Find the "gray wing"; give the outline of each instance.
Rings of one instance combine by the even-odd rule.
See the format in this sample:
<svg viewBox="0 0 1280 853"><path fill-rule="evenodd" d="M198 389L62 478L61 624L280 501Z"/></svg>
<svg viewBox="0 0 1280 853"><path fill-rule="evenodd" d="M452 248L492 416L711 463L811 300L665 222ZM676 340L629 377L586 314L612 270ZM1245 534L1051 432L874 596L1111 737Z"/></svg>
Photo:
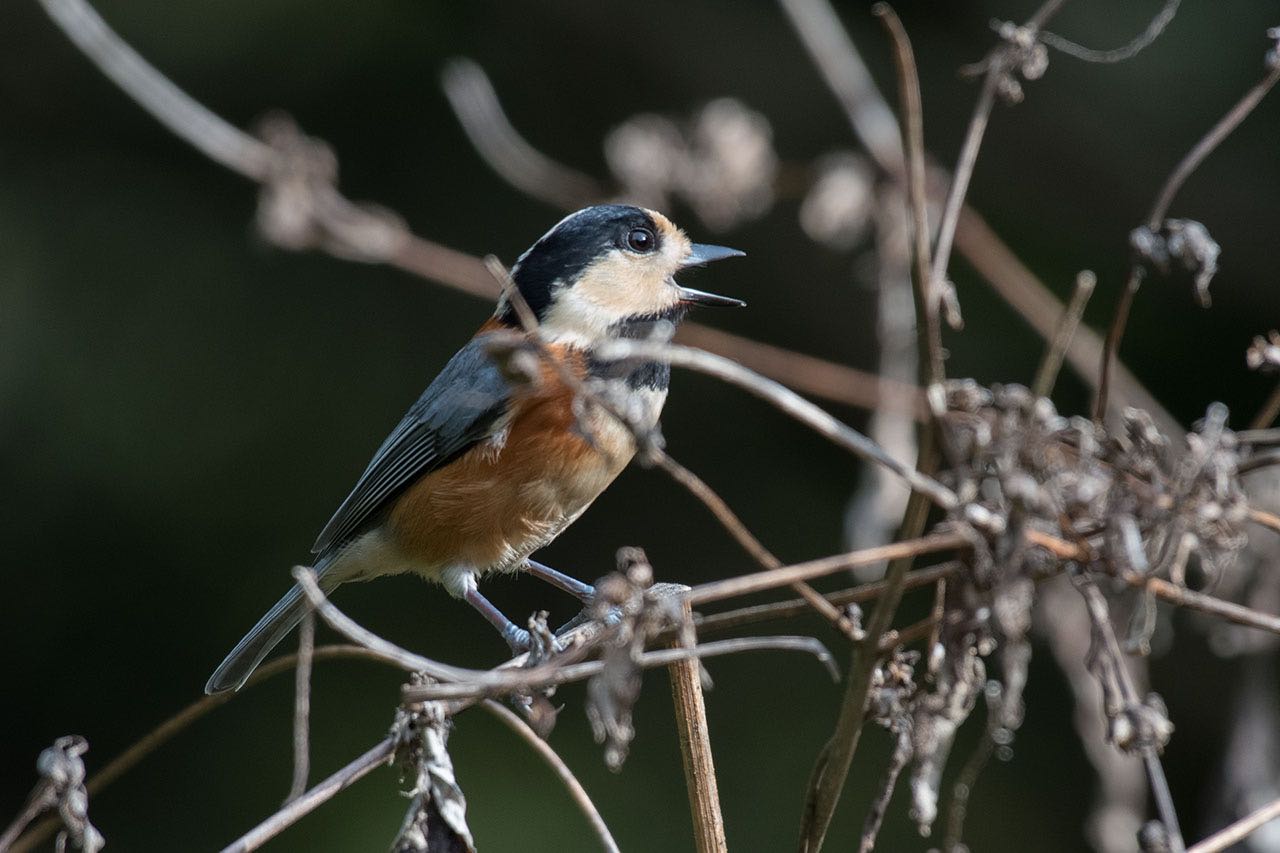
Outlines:
<svg viewBox="0 0 1280 853"><path fill-rule="evenodd" d="M495 423L507 410L510 395L508 386L479 339L473 339L452 358L383 443L351 492L325 527L313 547L313 552L320 553L341 545L382 509L386 502L423 475L442 467L490 434Z"/></svg>

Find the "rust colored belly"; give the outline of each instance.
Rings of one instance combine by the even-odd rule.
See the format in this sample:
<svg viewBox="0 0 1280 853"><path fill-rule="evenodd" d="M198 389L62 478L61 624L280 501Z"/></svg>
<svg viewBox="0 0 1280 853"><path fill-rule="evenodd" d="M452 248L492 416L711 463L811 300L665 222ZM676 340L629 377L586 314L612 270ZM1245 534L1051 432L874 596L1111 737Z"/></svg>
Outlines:
<svg viewBox="0 0 1280 853"><path fill-rule="evenodd" d="M395 502L386 526L401 550L430 575L449 565L467 565L481 571L512 569L536 549L551 541L588 506L619 473L635 453L632 437L605 414L589 425L594 444L586 442L575 429L570 391L545 374L542 388L514 399L507 429L496 438L476 446L445 467L422 477Z"/></svg>

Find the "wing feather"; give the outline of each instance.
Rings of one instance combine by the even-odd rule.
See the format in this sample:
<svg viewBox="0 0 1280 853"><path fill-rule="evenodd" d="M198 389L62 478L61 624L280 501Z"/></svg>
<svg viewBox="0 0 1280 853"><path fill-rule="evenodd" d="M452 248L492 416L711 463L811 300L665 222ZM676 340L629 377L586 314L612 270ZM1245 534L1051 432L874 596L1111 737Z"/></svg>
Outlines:
<svg viewBox="0 0 1280 853"><path fill-rule="evenodd" d="M340 547L379 513L387 502L420 477L443 466L493 433L495 424L507 410L510 398L508 385L488 355L481 339L472 339L448 363L379 448L356 485L323 530L312 549L319 554Z"/></svg>

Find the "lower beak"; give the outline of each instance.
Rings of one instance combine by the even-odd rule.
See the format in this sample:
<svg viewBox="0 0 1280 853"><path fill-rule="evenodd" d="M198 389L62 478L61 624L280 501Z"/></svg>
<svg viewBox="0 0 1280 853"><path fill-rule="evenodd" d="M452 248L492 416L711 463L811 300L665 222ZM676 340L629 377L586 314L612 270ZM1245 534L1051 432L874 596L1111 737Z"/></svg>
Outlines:
<svg viewBox="0 0 1280 853"><path fill-rule="evenodd" d="M746 303L738 299L711 293L695 289L679 286L680 303L688 305L728 307L745 307Z"/></svg>
<svg viewBox="0 0 1280 853"><path fill-rule="evenodd" d="M690 253L680 264L681 269L704 265L711 262L728 258L745 256L744 252L730 248L705 244L692 244ZM718 295L678 285L681 303L691 305L729 307L743 307L747 304L740 299Z"/></svg>

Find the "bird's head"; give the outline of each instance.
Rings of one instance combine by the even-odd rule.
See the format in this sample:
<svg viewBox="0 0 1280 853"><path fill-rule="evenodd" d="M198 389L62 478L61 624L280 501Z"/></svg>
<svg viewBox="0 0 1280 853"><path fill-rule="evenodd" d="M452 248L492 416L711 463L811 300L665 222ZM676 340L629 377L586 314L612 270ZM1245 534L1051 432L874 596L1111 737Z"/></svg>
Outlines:
<svg viewBox="0 0 1280 853"><path fill-rule="evenodd" d="M634 206L600 205L583 209L562 220L519 257L511 272L515 285L536 316L543 332L550 340L588 347L607 337L626 333L627 327L659 319L679 320L688 308L699 305L742 306L742 301L685 287L675 282L675 275L682 269L745 254L735 249L691 243L684 233L660 213ZM518 318L505 295L498 305L496 316L507 325L518 325Z"/></svg>

